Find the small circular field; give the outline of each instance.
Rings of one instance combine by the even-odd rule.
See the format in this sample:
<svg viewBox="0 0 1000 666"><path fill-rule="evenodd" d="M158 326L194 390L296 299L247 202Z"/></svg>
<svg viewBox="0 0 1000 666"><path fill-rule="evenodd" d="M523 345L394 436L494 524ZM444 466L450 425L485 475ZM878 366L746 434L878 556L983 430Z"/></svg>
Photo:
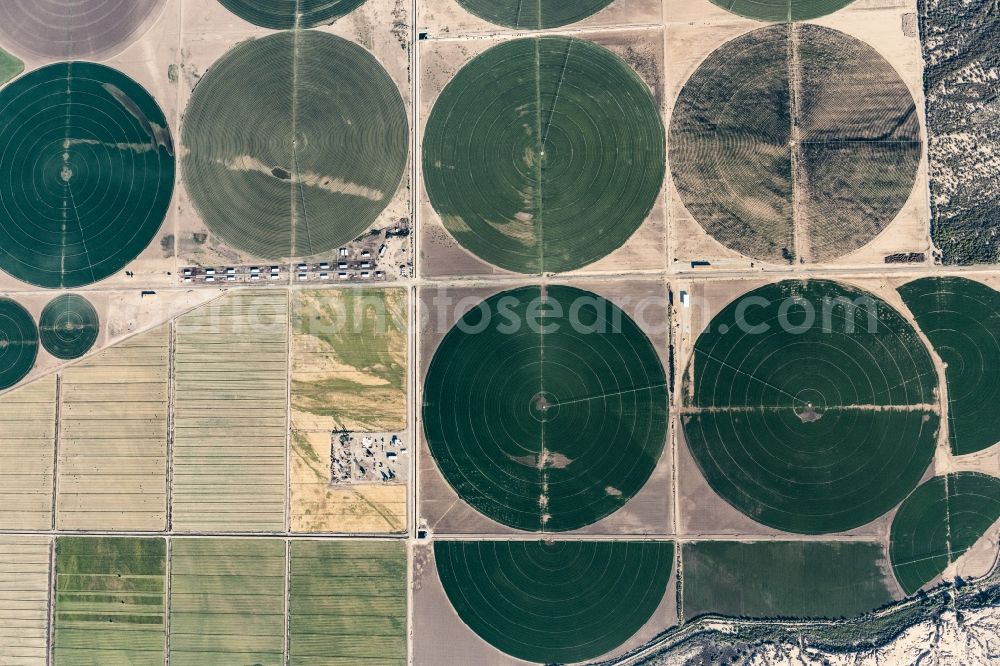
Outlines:
<svg viewBox="0 0 1000 666"><path fill-rule="evenodd" d="M311 28L331 23L362 5L366 0L218 0L228 10L247 21L262 27L274 29Z"/></svg>
<svg viewBox="0 0 1000 666"><path fill-rule="evenodd" d="M5 298L0 298L0 390L16 385L30 372L34 365L38 351L38 331L31 315L15 301Z"/></svg>
<svg viewBox="0 0 1000 666"><path fill-rule="evenodd" d="M667 381L657 351L636 323L609 301L590 293L566 286L525 287L495 295L467 313L445 337L433 357L424 384L423 424L431 453L446 480L464 501L494 521L519 530L557 532L585 527L617 511L644 486L659 461L667 433Z"/></svg>
<svg viewBox="0 0 1000 666"><path fill-rule="evenodd" d="M53 299L42 311L39 323L40 340L44 349L57 358L65 360L75 359L83 356L92 348L100 333L100 323L98 313L91 303L79 295L67 294Z"/></svg>
<svg viewBox="0 0 1000 666"><path fill-rule="evenodd" d="M901 506L892 523L890 547L890 557L896 578L907 594L913 594L920 588L930 582L968 551L1000 517L1000 479L980 473L962 472L933 478L916 489Z"/></svg>
<svg viewBox="0 0 1000 666"><path fill-rule="evenodd" d="M833 13L851 4L854 0L711 0L711 2L735 14L760 21L781 22L809 20Z"/></svg>
<svg viewBox="0 0 1000 666"><path fill-rule="evenodd" d="M683 429L687 444L706 480L719 496L753 520L776 529L803 534L826 534L858 528L885 514L915 488L932 460L940 422L935 371L930 356L910 324L887 303L868 293L837 283L816 280L783 282L762 287L731 302L698 338L685 382Z"/></svg>
<svg viewBox="0 0 1000 666"><path fill-rule="evenodd" d="M121 270L146 249L162 225L172 198L175 170L174 147L164 114L150 95L137 83L114 69L90 62L57 63L31 72L0 90L0 248L0 268L23 282L46 288L73 288L97 282Z"/></svg>
<svg viewBox="0 0 1000 666"><path fill-rule="evenodd" d="M563 272L586 266L620 248L646 220L661 189L665 168L665 139L659 110L649 88L625 62L606 49L586 40L562 37L517 39L492 48L468 63L443 90L430 115L423 140L423 172L429 198L450 234L469 251L499 268L522 273Z"/></svg>
<svg viewBox="0 0 1000 666"><path fill-rule="evenodd" d="M635 634L653 615L664 596L673 567L674 544L655 542L511 542L497 541L469 542L439 541L433 544L438 574L447 595L459 616L473 631L496 648L516 658L537 663L574 663L593 659L614 650Z"/></svg>
<svg viewBox="0 0 1000 666"><path fill-rule="evenodd" d="M684 84L670 122L670 159L674 184L689 214L721 244L746 256L775 263L828 262L864 247L889 226L906 204L914 188L923 147L916 105L907 85L889 62L869 45L838 31L806 23L761 28L734 39L715 50Z"/></svg>
<svg viewBox="0 0 1000 666"><path fill-rule="evenodd" d="M102 60L123 50L146 31L161 13L167 0L3 0L0 4L0 44L20 54L46 58Z"/></svg>
<svg viewBox="0 0 1000 666"><path fill-rule="evenodd" d="M259 258L272 259L312 256L353 240L367 230L396 195L406 165L409 140L407 114L398 88L370 52L341 38L325 33L295 30L241 43L213 65L195 89L187 110L183 134L185 185L200 215L211 231L230 246Z"/></svg>
<svg viewBox="0 0 1000 666"><path fill-rule="evenodd" d="M517 29L547 29L563 26L580 21L596 13L611 4L613 0L458 0L459 4L471 13L491 23Z"/></svg>

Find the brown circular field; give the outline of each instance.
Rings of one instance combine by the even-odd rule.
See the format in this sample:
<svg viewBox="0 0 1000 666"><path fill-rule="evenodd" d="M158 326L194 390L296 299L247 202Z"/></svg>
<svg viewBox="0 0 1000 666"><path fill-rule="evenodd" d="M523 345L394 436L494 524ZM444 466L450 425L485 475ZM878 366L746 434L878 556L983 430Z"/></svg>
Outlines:
<svg viewBox="0 0 1000 666"><path fill-rule="evenodd" d="M710 54L682 88L670 125L670 161L674 183L688 212L720 243L747 256L776 263L822 262L842 257L868 244L894 221L913 191L923 147L916 105L907 85L889 62L869 45L838 31L805 23L762 28L736 38Z"/></svg>
<svg viewBox="0 0 1000 666"><path fill-rule="evenodd" d="M21 55L63 59L78 58L102 60L121 51L146 31L160 14L166 0L1 0L0 5L0 44Z"/></svg>

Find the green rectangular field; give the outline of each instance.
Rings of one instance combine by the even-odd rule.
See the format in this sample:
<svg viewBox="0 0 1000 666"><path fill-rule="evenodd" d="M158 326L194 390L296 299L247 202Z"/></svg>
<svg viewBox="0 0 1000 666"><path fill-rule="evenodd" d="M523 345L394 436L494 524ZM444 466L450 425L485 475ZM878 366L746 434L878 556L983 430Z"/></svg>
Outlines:
<svg viewBox="0 0 1000 666"><path fill-rule="evenodd" d="M171 546L170 665L175 666L280 666L284 663L285 563L285 543L277 539L176 539Z"/></svg>
<svg viewBox="0 0 1000 666"><path fill-rule="evenodd" d="M887 585L887 566L881 545L876 543L786 542L741 543L716 541L687 544L683 547L683 608L686 621L705 614L752 618L771 617L849 617L872 610L893 600Z"/></svg>
<svg viewBox="0 0 1000 666"><path fill-rule="evenodd" d="M76 537L59 537L56 544L55 627L54 653L55 663L76 666L103 666L118 664L161 666L164 662L165 630L166 541L158 538Z"/></svg>
<svg viewBox="0 0 1000 666"><path fill-rule="evenodd" d="M289 625L289 663L296 666L353 666L357 664L402 665L407 664L407 568L405 546L401 543L384 542L370 543L358 542L301 541L292 543Z"/></svg>

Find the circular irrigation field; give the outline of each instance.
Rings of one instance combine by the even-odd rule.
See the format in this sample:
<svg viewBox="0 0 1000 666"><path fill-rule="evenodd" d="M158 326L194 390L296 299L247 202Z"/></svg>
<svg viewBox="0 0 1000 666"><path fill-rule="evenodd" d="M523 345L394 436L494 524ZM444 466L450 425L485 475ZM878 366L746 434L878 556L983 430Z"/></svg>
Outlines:
<svg viewBox="0 0 1000 666"><path fill-rule="evenodd" d="M98 64L77 62L54 64L32 72L0 90L0 248L0 268L26 283L47 288L73 288L97 282L121 270L147 247L161 227L171 201L175 172L174 149L166 119L152 97L138 84L120 72Z"/></svg>
<svg viewBox="0 0 1000 666"><path fill-rule="evenodd" d="M311 28L331 23L362 5L366 0L218 0L228 10L247 21L259 26L274 29Z"/></svg>
<svg viewBox="0 0 1000 666"><path fill-rule="evenodd" d="M498 267L524 273L563 272L590 264L622 246L647 218L661 189L665 168L665 137L658 107L648 87L626 63L603 47L585 40L562 37L517 39L492 48L468 63L443 90L431 113L423 139L423 171L429 198L449 232L468 250Z"/></svg>
<svg viewBox="0 0 1000 666"><path fill-rule="evenodd" d="M38 331L31 315L20 305L14 301L6 298L0 298L0 390L14 386L30 372L34 365L38 350Z"/></svg>
<svg viewBox="0 0 1000 666"><path fill-rule="evenodd" d="M395 196L406 166L409 136L406 112L397 85L369 52L341 38L320 32L295 30L239 44L214 65L196 87L186 113L183 142L187 150L184 160L184 183L207 226L225 242L256 257L273 260L320 254L354 239L368 229Z"/></svg>
<svg viewBox="0 0 1000 666"><path fill-rule="evenodd" d="M935 477L915 490L902 505L894 518L891 531L890 556L896 578L907 594L912 594L935 578L973 546L1000 517L1000 479L978 473L962 472L945 476Z"/></svg>
<svg viewBox="0 0 1000 666"><path fill-rule="evenodd" d="M819 26L794 24L761 28L730 41L711 54L687 81L678 99L670 124L670 158L674 183L685 206L706 231L724 245L747 256L774 262L827 261L857 250L871 241L895 219L913 191L923 147L916 105L908 88L893 68L875 49L841 32Z"/></svg>
<svg viewBox="0 0 1000 666"><path fill-rule="evenodd" d="M622 645L651 618L664 596L673 566L674 544L658 542L502 542L466 542L438 541L434 549L438 574L446 593L461 619L483 639L514 658L537 663L576 663L596 658Z"/></svg>
<svg viewBox="0 0 1000 666"><path fill-rule="evenodd" d="M611 4L613 0L458 0L460 5L473 14L492 23L518 29L548 29L562 26L580 21L596 13Z"/></svg>
<svg viewBox="0 0 1000 666"><path fill-rule="evenodd" d="M711 0L712 3L738 15L758 20L776 22L808 20L833 13L850 4L854 0Z"/></svg>
<svg viewBox="0 0 1000 666"><path fill-rule="evenodd" d="M710 486L731 505L759 523L788 532L814 534L840 532L864 525L888 512L915 488L932 460L939 424L936 396L936 373L928 352L909 323L887 303L867 293L837 283L815 280L782 282L759 288L728 305L699 337L686 381L683 427L688 446Z"/></svg>
<svg viewBox="0 0 1000 666"><path fill-rule="evenodd" d="M444 338L431 362L424 385L423 423L430 450L441 472L462 499L492 520L521 530L555 532L585 527L618 510L645 485L659 460L666 439L668 399L664 369L654 347L633 320L606 299L566 286L549 286L544 294L539 287L527 287L497 294L470 311Z"/></svg>
<svg viewBox="0 0 1000 666"><path fill-rule="evenodd" d="M166 0L3 0L0 4L0 43L23 55L60 59L83 59L100 60L123 50L146 31L161 13Z"/></svg>
<svg viewBox="0 0 1000 666"><path fill-rule="evenodd" d="M67 294L53 299L43 310L40 317L39 327L41 343L45 350L55 357L64 360L80 358L92 348L98 337L100 330L99 316L93 305L83 297L73 294Z"/></svg>

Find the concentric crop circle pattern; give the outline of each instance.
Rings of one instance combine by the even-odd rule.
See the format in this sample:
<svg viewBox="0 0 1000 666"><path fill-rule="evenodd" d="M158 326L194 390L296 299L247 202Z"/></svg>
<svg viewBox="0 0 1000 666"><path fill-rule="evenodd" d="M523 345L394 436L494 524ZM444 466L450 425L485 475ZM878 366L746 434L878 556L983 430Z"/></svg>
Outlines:
<svg viewBox="0 0 1000 666"><path fill-rule="evenodd" d="M815 18L833 13L853 2L853 0L711 0L711 2L735 14L757 20L777 22L790 21L801 21Z"/></svg>
<svg viewBox="0 0 1000 666"><path fill-rule="evenodd" d="M182 140L187 150L183 163L185 185L208 228L230 245L259 258L274 259L315 255L352 240L368 229L394 197L403 176L408 154L408 121L401 96L394 82L370 53L346 40L326 33L294 30L239 44L214 65L196 87L187 110Z"/></svg>
<svg viewBox="0 0 1000 666"><path fill-rule="evenodd" d="M16 385L30 372L34 365L38 351L38 331L31 315L18 302L5 298L0 298L0 390Z"/></svg>
<svg viewBox="0 0 1000 666"><path fill-rule="evenodd" d="M922 141L916 106L909 89L889 63L870 46L835 30L806 23L761 28L732 40L712 53L684 85L670 123L670 155L674 183L686 208L706 231L727 247L748 256L771 261L828 261L866 246L894 220L912 193L922 152Z"/></svg>
<svg viewBox="0 0 1000 666"><path fill-rule="evenodd" d="M92 304L83 297L75 294L66 294L53 299L42 311L39 324L40 339L44 349L57 358L67 360L75 359L83 356L92 348L100 333L100 323L98 313Z"/></svg>
<svg viewBox="0 0 1000 666"><path fill-rule="evenodd" d="M907 594L912 594L942 573L949 564L961 558L1000 517L1000 479L982 474L967 471L934 478L918 487L904 502L894 517L891 530L890 557L896 578Z"/></svg>
<svg viewBox="0 0 1000 666"><path fill-rule="evenodd" d="M24 282L47 288L72 288L100 281L125 267L147 247L162 225L171 201L175 173L174 148L165 117L151 96L138 84L120 72L98 64L73 62L51 65L32 72L0 90L0 268Z"/></svg>
<svg viewBox="0 0 1000 666"><path fill-rule="evenodd" d="M981 283L958 277L923 278L905 285L899 291L919 326L945 364L948 390L948 414L949 436L953 451L960 455L981 451L1000 442L1000 411L994 407L1000 402L1000 384L995 377L995 369L1000 366L1000 293Z"/></svg>
<svg viewBox="0 0 1000 666"><path fill-rule="evenodd" d="M441 93L429 117L423 141L423 173L429 197L451 235L469 251L500 268L523 273L562 272L586 266L622 246L646 220L660 192L665 169L665 135L657 105L647 86L628 65L608 50L589 41L563 37L517 39L489 49L465 66Z"/></svg>
<svg viewBox="0 0 1000 666"><path fill-rule="evenodd" d="M19 54L47 58L101 60L123 50L146 31L160 14L166 0L3 0L0 4L0 43Z"/></svg>
<svg viewBox="0 0 1000 666"><path fill-rule="evenodd" d="M620 509L649 479L663 451L667 429L667 390L664 370L656 351L639 327L613 304L591 293L563 286L527 287L497 294L470 311L442 341L430 365L424 385L423 425L430 450L441 472L462 499L489 518L520 530L555 532L585 527ZM532 325L538 312L543 325Z"/></svg>
<svg viewBox="0 0 1000 666"><path fill-rule="evenodd" d="M461 5L472 14L492 23L518 29L547 29L563 26L580 21L596 13L611 4L613 0L458 0Z"/></svg>
<svg viewBox="0 0 1000 666"><path fill-rule="evenodd" d="M500 541L470 542L437 541L434 548L438 573L446 594L462 620L483 639L504 652L519 659L539 663L573 663L593 659L616 648L637 632L652 616L664 596L673 566L673 544L668 542L522 542Z"/></svg>
<svg viewBox="0 0 1000 666"><path fill-rule="evenodd" d="M366 0L218 0L228 10L247 21L259 26L273 29L312 28L331 23L362 5Z"/></svg>
<svg viewBox="0 0 1000 666"><path fill-rule="evenodd" d="M936 402L936 373L929 355L914 329L888 304L867 293L832 282L814 280L774 283L742 296L719 313L696 343L692 366L686 378L683 430L690 450L711 487L735 508L764 525L794 533L820 534L844 531L864 525L886 513L916 487L932 460L939 424ZM816 314L812 325L808 325L808 309Z"/></svg>

